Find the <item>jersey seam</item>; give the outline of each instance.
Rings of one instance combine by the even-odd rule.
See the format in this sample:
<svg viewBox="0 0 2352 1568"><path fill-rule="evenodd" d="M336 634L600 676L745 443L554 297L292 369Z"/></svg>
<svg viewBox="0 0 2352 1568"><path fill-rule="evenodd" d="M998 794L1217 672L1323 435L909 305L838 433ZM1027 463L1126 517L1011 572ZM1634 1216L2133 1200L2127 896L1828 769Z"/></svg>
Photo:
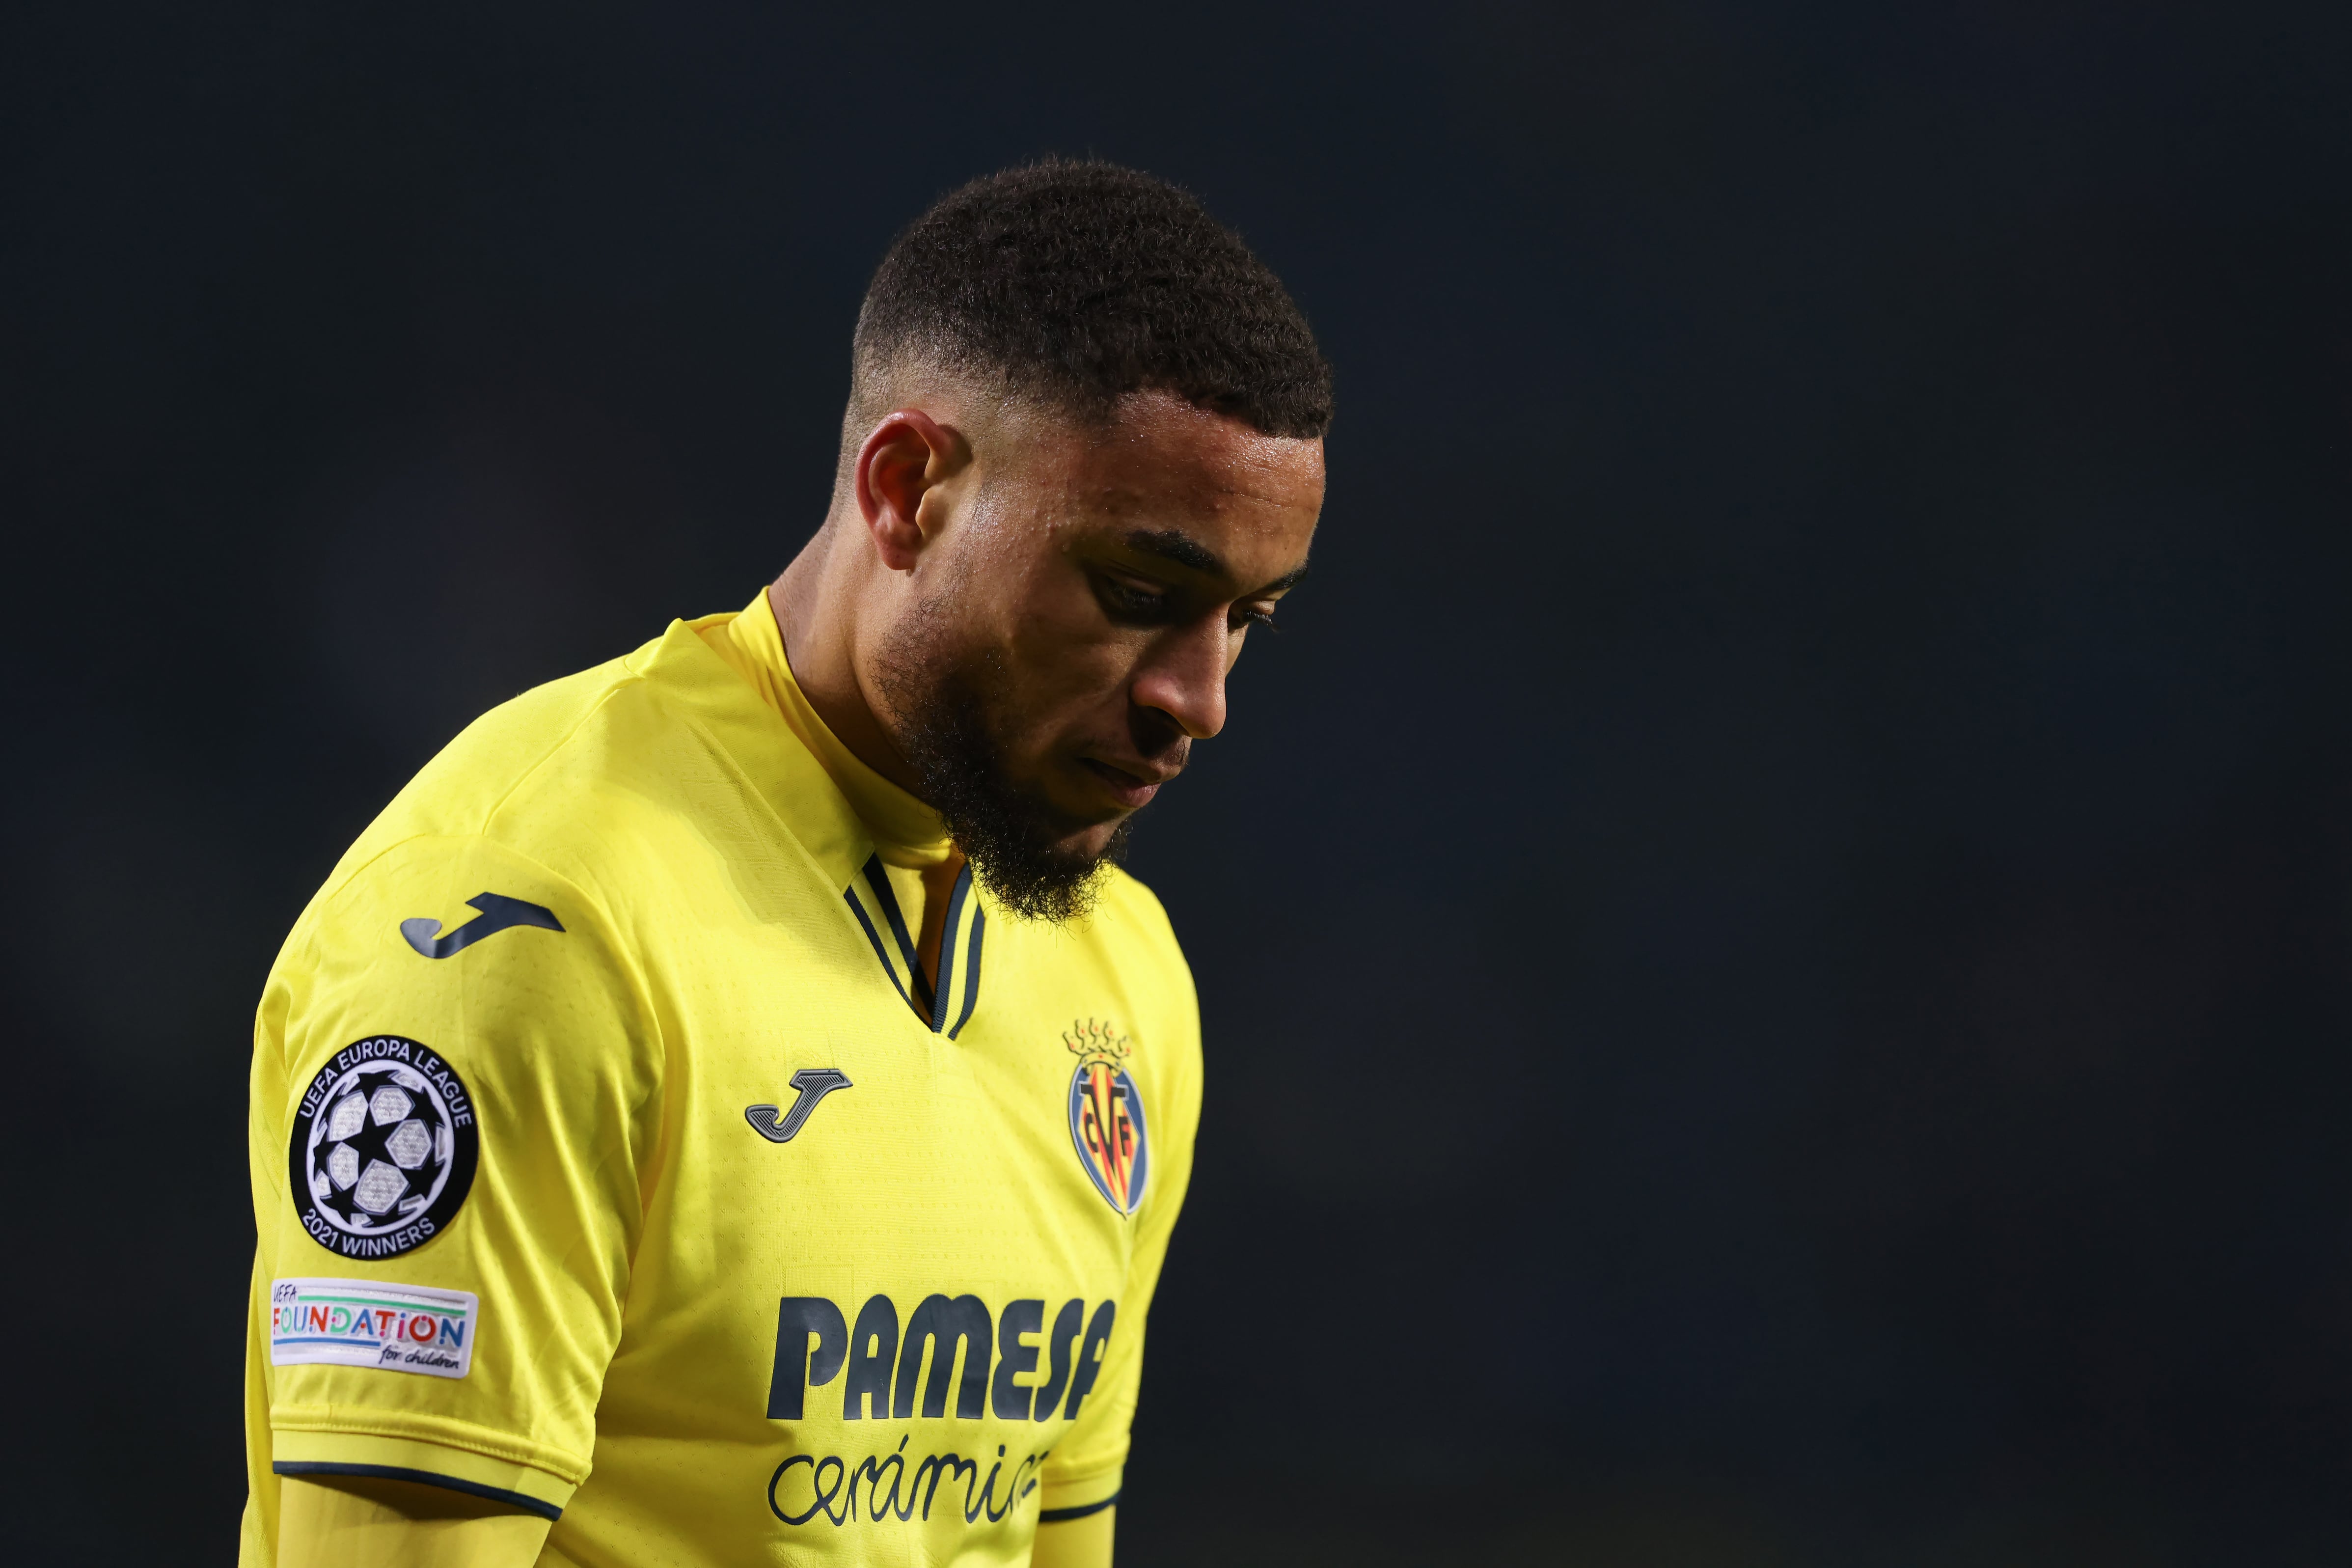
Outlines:
<svg viewBox="0 0 2352 1568"><path fill-rule="evenodd" d="M357 1418L337 1415L309 1416L294 1414L304 1406L273 1408L269 1418L272 1430L366 1437L373 1436L422 1443L519 1465L545 1473L559 1481L576 1488L589 1473L589 1461L551 1447L528 1446L485 1428L447 1417L435 1418L435 1431L422 1432L393 1420ZM444 1425L461 1429L454 1433L440 1430Z"/></svg>
<svg viewBox="0 0 2352 1568"><path fill-rule="evenodd" d="M831 875L773 805L731 752L695 716L672 708L673 716L692 731L727 769L769 817L823 883L831 884ZM873 852L871 834L852 808L848 808L849 817L865 836L865 846L870 857ZM806 749L796 736L792 736L792 744ZM827 778L827 786L839 793L838 787Z"/></svg>
<svg viewBox="0 0 2352 1568"><path fill-rule="evenodd" d="M831 883L832 876L739 759L698 716L670 700L669 695L656 687L653 696L679 721L693 731L734 776L750 799L756 801L824 882ZM858 814L854 804L824 767L824 761L753 686L753 694L780 724L793 745L808 755L841 804L849 821L857 826L868 858L877 850L872 831ZM740 672L726 665L738 680L743 679ZM728 662L713 652L710 656L725 666ZM858 873L853 868L850 880L854 885ZM859 858L858 865L862 867L866 858Z"/></svg>
<svg viewBox="0 0 2352 1568"><path fill-rule="evenodd" d="M599 928L606 955L623 976L662 1069L654 1087L646 1099L628 1108L632 1121L665 1095L670 1075L668 1042L646 977L630 951L618 939L619 927L604 902L583 886L518 847L492 836L484 826L467 832L419 832L401 838L359 866L337 891L320 901L329 905L366 871L396 850L432 840L475 841L518 860L581 900ZM624 1253L633 1284L636 1254L644 1237L645 1222L652 1203L645 1182L634 1172L632 1184L639 1192L639 1224L627 1241ZM658 1172L669 1143L666 1118L656 1117L656 1142L648 1153L647 1166ZM616 1315L625 1321L630 1290L625 1287L614 1302ZM592 1169L600 1172L610 1167L618 1154L605 1150ZM566 1251L559 1261L568 1261L584 1242Z"/></svg>
<svg viewBox="0 0 2352 1568"><path fill-rule="evenodd" d="M786 819L748 773L732 752L693 715L671 708L674 717L696 734L768 817L822 884L831 885L831 875ZM871 833L850 807L850 819L857 824L869 856L874 852ZM856 913L845 906L836 911L837 917L856 921ZM854 923L848 930L864 939ZM795 735L791 743L806 748ZM922 1019L922 1026L929 1030L929 1019ZM839 791L828 779L827 787ZM857 880L854 872L850 886Z"/></svg>
<svg viewBox="0 0 2352 1568"><path fill-rule="evenodd" d="M507 788L485 812L479 832L488 837L488 827L517 792L572 742L580 731L627 687L645 683L647 677L632 669L625 681L617 681L610 687L554 742L526 767L519 770Z"/></svg>
<svg viewBox="0 0 2352 1568"><path fill-rule="evenodd" d="M749 798L757 800L773 817L775 814L726 747L689 712L672 701L660 685L641 673L632 672L632 679L644 684L648 700L691 734L734 775ZM662 1044L663 1089L656 1089L656 1096L666 1089L670 1069L668 1036L658 1029L658 1016L652 1005L650 989L635 964L634 954L623 952L615 943L615 950L625 965L650 1022L656 1026L656 1037ZM672 1152L672 1133L667 1115L660 1119L660 1131L646 1166L657 1173L652 1186L659 1186L659 1173L665 1172ZM636 1249L643 1238L645 1224L652 1210L653 1194L646 1184L640 1183L640 1226L627 1250L633 1289ZM786 827L793 847L820 875L820 880L828 880L807 849ZM626 1319L630 1290L624 1289L617 1303L623 1320ZM608 929L618 930L611 917L600 909ZM608 693L599 708L615 693ZM544 764L547 757L533 768Z"/></svg>
<svg viewBox="0 0 2352 1568"><path fill-rule="evenodd" d="M662 1057L667 1064L667 1037L662 1032L646 978L625 946L617 940L619 927L604 901L583 886L534 857L481 829L464 832L418 832L401 838L362 864L335 893L323 898L321 903L331 903L357 877L396 850L430 840L475 840L516 858L581 900L602 926L606 952L625 976L642 1021L647 1026L654 1039L663 1044ZM648 1100L660 1095L658 1088ZM315 924L310 936L315 945Z"/></svg>
<svg viewBox="0 0 2352 1568"><path fill-rule="evenodd" d="M557 738L514 774L513 779L479 817L475 826L458 833L416 831L388 844L320 890L316 905L331 904L363 873L396 849L422 838L471 837L497 845L538 867L537 858L493 837L489 826L519 789L572 742L582 729L621 692L625 685L645 684L646 677L631 670L625 680L609 688Z"/></svg>
<svg viewBox="0 0 2352 1568"><path fill-rule="evenodd" d="M272 1474L301 1479L318 1476L351 1477L403 1480L436 1487L508 1504L552 1521L560 1521L563 1508L522 1492L499 1488L437 1472L404 1467L330 1461L273 1461Z"/></svg>
<svg viewBox="0 0 2352 1568"><path fill-rule="evenodd" d="M1122 1492L1115 1490L1110 1496L1095 1501L1059 1508L1041 1508L1038 1523L1043 1524L1070 1521L1111 1509L1118 1503Z"/></svg>
<svg viewBox="0 0 2352 1568"><path fill-rule="evenodd" d="M1066 1489L1103 1477L1121 1473L1125 1465L1125 1456L1119 1458L1069 1475L1040 1474L1040 1485L1048 1489Z"/></svg>

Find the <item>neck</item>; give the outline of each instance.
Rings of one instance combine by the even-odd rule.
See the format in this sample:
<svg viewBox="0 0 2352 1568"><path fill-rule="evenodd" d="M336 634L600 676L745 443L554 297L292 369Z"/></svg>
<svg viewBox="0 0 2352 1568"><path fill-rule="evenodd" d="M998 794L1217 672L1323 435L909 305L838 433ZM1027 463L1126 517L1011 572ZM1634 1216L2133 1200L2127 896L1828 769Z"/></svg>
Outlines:
<svg viewBox="0 0 2352 1568"><path fill-rule="evenodd" d="M768 590L791 665L793 678L834 735L859 759L892 783L920 798L919 781L898 751L879 716L869 671L860 667L859 612L866 598L865 585L854 580L856 552L831 549L841 522L833 519L814 536Z"/></svg>

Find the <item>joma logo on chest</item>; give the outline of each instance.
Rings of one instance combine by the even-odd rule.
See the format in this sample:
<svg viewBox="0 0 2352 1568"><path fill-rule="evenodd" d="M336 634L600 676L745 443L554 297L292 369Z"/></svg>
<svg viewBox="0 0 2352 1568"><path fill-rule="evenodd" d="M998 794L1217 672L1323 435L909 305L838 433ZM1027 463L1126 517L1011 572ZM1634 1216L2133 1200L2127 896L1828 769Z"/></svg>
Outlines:
<svg viewBox="0 0 2352 1568"><path fill-rule="evenodd" d="M775 1105L759 1104L745 1108L746 1120L754 1130L771 1142L781 1143L793 1140L825 1096L835 1090L855 1086L840 1069L829 1068L800 1068L787 1082L799 1092L793 1105L780 1117Z"/></svg>

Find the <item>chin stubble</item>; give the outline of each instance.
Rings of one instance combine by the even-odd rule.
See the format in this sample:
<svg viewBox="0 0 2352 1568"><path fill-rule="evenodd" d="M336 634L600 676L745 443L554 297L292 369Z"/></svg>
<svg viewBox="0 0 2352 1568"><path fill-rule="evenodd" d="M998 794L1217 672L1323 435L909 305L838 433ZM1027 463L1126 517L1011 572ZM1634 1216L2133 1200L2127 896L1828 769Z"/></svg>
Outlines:
<svg viewBox="0 0 2352 1568"><path fill-rule="evenodd" d="M920 782L922 797L939 815L981 882L1002 909L1022 919L1060 923L1081 920L1094 909L1109 865L1123 860L1133 818L1122 820L1099 855L1068 849L1062 842L1086 826L1056 811L1041 795L1010 778L989 696L1003 687L1002 671L990 658L959 661L946 657L929 629L940 622L929 613L915 616L908 635L885 652L881 681L898 721L894 738Z"/></svg>

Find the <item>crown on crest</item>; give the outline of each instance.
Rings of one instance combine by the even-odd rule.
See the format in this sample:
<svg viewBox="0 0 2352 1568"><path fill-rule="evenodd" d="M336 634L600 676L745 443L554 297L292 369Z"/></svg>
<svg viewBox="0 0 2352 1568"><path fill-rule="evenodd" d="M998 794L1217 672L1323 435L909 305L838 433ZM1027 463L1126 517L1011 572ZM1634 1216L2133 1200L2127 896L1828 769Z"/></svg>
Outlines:
<svg viewBox="0 0 2352 1568"><path fill-rule="evenodd" d="M1117 1034L1109 1023L1091 1019L1075 1020L1073 1029L1063 1034L1062 1037L1067 1048L1079 1058L1082 1066L1100 1065L1117 1068L1132 1054L1127 1036Z"/></svg>

